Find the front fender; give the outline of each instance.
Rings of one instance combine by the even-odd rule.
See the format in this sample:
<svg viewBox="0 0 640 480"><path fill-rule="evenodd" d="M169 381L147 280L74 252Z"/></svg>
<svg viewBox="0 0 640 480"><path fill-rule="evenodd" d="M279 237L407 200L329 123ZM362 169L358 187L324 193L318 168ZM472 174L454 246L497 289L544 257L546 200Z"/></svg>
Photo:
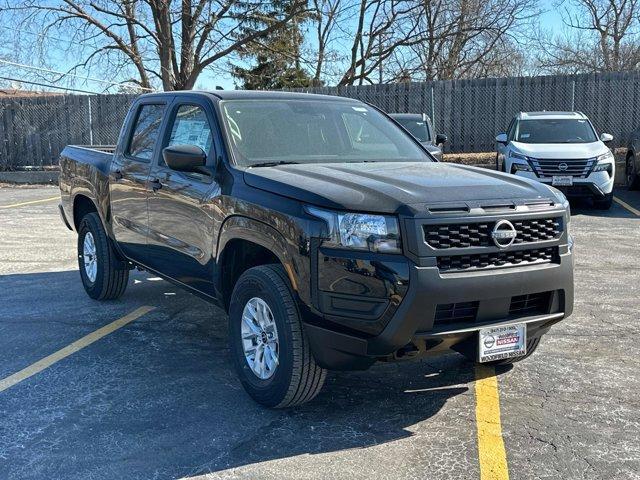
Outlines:
<svg viewBox="0 0 640 480"><path fill-rule="evenodd" d="M226 219L221 227L218 239L216 259L216 264L219 264L227 243L232 240L240 239L252 242L269 250L277 257L283 266L289 278L293 290L298 294L299 290L299 286L298 275L295 267L296 263L283 235L271 226L263 222L247 217L239 215L233 215Z"/></svg>

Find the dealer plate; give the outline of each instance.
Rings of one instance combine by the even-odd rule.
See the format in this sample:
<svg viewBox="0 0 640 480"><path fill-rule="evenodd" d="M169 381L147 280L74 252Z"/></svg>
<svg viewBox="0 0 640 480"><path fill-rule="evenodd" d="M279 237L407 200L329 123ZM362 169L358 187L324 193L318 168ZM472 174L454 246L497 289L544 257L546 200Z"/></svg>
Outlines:
<svg viewBox="0 0 640 480"><path fill-rule="evenodd" d="M573 184L573 177L570 175L564 175L560 176L553 176L552 179L552 186L572 186Z"/></svg>
<svg viewBox="0 0 640 480"><path fill-rule="evenodd" d="M479 362L487 362L522 356L526 354L526 324L513 324L509 325L485 328L479 330Z"/></svg>

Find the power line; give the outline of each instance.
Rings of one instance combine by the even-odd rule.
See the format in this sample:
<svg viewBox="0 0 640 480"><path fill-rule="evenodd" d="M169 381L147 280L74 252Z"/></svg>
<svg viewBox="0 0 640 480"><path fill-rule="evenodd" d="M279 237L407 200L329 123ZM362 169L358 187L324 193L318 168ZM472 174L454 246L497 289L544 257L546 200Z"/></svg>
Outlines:
<svg viewBox="0 0 640 480"><path fill-rule="evenodd" d="M1 76L0 77L1 80L13 81L48 88L71 91L96 95L98 93L86 90L79 89L46 84L30 81L13 78Z"/></svg>
<svg viewBox="0 0 640 480"><path fill-rule="evenodd" d="M24 33L30 35L38 37L48 38L52 40L80 46L85 47L92 46L79 42L52 36L42 33L38 33L23 29L14 28L2 25L0 25L0 28L20 33Z"/></svg>
<svg viewBox="0 0 640 480"><path fill-rule="evenodd" d="M43 72L66 76L70 76L113 86L127 86L127 83L122 83L112 82L92 77L79 75L71 73L58 71L19 63L6 60L0 59L0 63ZM153 91L153 89L145 87L136 86L136 88L149 91Z"/></svg>

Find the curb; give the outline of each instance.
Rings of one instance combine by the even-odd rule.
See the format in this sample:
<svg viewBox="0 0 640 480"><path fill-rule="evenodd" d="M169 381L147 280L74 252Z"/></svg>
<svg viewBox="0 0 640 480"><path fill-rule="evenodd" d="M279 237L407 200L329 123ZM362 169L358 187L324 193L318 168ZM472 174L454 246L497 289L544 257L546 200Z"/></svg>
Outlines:
<svg viewBox="0 0 640 480"><path fill-rule="evenodd" d="M51 184L58 185L59 171L0 171L0 183L17 184Z"/></svg>

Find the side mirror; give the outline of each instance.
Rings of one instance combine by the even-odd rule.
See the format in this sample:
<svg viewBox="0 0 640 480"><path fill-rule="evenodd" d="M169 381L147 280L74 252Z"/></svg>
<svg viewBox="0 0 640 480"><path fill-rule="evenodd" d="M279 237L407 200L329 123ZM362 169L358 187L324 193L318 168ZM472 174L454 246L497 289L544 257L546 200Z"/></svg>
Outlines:
<svg viewBox="0 0 640 480"><path fill-rule="evenodd" d="M168 167L174 170L184 172L194 172L209 175L211 174L205 165L206 161L206 154L200 147L193 145L173 145L163 149L162 154L164 160Z"/></svg>
<svg viewBox="0 0 640 480"><path fill-rule="evenodd" d="M500 143L506 145L508 142L507 134L505 133L500 133L495 137L495 141L498 143Z"/></svg>
<svg viewBox="0 0 640 480"><path fill-rule="evenodd" d="M602 133L600 137L600 139L603 143L607 143L612 141L613 140L613 136L610 134L606 133Z"/></svg>
<svg viewBox="0 0 640 480"><path fill-rule="evenodd" d="M435 143L436 145L440 145L446 143L448 139L446 135L442 134L437 134L436 136Z"/></svg>

